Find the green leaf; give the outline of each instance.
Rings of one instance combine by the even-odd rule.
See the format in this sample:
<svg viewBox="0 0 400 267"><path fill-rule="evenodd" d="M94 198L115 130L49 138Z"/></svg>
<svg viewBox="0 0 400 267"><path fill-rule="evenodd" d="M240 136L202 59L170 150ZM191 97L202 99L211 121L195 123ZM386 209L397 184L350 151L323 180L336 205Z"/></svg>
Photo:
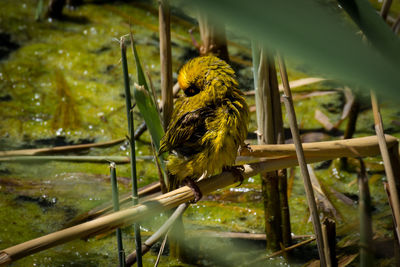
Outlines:
<svg viewBox="0 0 400 267"><path fill-rule="evenodd" d="M259 40L267 46L275 49L287 56L299 60L314 72L329 78L344 82L354 87L360 86L364 89L374 89L385 93L387 97L393 97L399 99L398 87L400 83L400 69L399 62L395 63L391 60L379 49L364 42L359 28L351 21L336 1L326 0L293 1L285 0L250 0L246 1L228 0L192 0L191 2L235 29L240 31L252 39ZM379 43L380 47L391 47L398 42L398 38L392 34L392 38L386 38ZM388 32L384 23L376 23L376 18L372 23L374 32L380 31L387 36ZM363 12L362 18L368 17L365 12L371 13L369 9L364 7L357 12ZM369 5L366 0L358 0L364 4ZM385 42L386 46L381 43Z"/></svg>
<svg viewBox="0 0 400 267"><path fill-rule="evenodd" d="M139 56L137 52L135 44L132 35L131 40L132 50L134 55L135 61L138 77L138 81L139 85L134 85L134 94L135 100L140 112L142 115L149 131L156 150L156 155L159 150L160 146L160 141L164 134L164 130L157 109L158 108L154 102L152 95L147 84L146 80L141 64ZM161 155L161 166L165 174L164 154L165 153Z"/></svg>

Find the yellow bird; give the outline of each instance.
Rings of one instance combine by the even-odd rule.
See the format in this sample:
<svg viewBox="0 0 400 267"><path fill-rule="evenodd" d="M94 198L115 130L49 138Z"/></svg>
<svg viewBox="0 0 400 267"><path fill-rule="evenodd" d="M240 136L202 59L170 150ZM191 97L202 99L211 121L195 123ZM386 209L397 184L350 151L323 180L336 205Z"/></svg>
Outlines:
<svg viewBox="0 0 400 267"><path fill-rule="evenodd" d="M174 189L183 181L195 191L195 203L201 198L202 194L194 182L204 175L205 177L220 173L228 169L234 164L239 146L243 145L247 134L247 128L249 117L249 111L243 93L239 90L234 71L226 62L214 56L203 56L192 59L181 68L178 77L179 84L185 95L179 98L176 102L171 121L161 142L159 153L170 151L168 159L167 168L174 181L169 188Z"/></svg>

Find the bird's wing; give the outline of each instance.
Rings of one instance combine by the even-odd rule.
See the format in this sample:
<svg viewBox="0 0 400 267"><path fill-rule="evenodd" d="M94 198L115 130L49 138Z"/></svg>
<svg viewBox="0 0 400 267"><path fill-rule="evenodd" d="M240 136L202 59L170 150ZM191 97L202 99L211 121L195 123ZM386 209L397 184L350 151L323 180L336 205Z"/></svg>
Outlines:
<svg viewBox="0 0 400 267"><path fill-rule="evenodd" d="M185 147L186 148L192 147L196 150L195 146L199 146L198 142L206 132L206 127L205 123L206 119L214 114L214 110L209 107L203 107L192 111L185 113L176 120L172 122L168 128L166 133L162 139L159 153L174 150L186 151Z"/></svg>

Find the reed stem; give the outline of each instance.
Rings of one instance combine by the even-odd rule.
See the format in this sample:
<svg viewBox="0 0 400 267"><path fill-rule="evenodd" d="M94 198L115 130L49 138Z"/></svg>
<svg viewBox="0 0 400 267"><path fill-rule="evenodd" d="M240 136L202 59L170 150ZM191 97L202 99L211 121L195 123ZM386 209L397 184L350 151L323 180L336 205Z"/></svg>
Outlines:
<svg viewBox="0 0 400 267"><path fill-rule="evenodd" d="M365 166L361 158L359 158L360 164L360 172L358 177L359 195L359 202L360 236L360 266L365 267L373 266L372 247L372 224L371 205L370 190L369 192L368 178L366 172Z"/></svg>
<svg viewBox="0 0 400 267"><path fill-rule="evenodd" d="M285 64L281 55L278 55L279 66L281 75L282 81L284 85L284 93L283 98L287 113L288 117L293 140L296 148L296 153L303 179L305 190L310 211L318 248L320 259L321 266L326 266L326 260L324 250L323 240L321 226L319 218L318 211L316 206L315 199L309 174L307 168L306 162L302 145L300 138L296 117L287 75L286 70Z"/></svg>
<svg viewBox="0 0 400 267"><path fill-rule="evenodd" d="M260 55L255 58L255 65L258 61L258 66L254 65L254 70L258 72L257 77L258 81L255 81L257 122L258 144L276 144L283 128L283 126L278 123L282 123L282 119L279 120L279 116L281 116L280 107L281 106L276 72L273 57L266 53L266 48L257 49ZM262 194L264 201L264 210L265 230L267 238L267 249L275 251L280 250L280 243L283 243L282 233L280 197L279 186L279 177L276 171L261 174Z"/></svg>
<svg viewBox="0 0 400 267"><path fill-rule="evenodd" d="M129 140L130 148L131 167L132 187L132 195L133 205L138 205L138 191L137 180L136 163L135 146L134 129L133 112L131 102L131 96L129 80L128 68L126 54L125 38L121 36L121 53L123 73L124 77L126 108L128 123ZM142 256L141 249L142 245L141 242L140 227L139 223L134 223L135 240L136 250L137 248L138 267L142 267Z"/></svg>
<svg viewBox="0 0 400 267"><path fill-rule="evenodd" d="M161 80L162 103L163 111L163 122L164 130L166 130L172 115L173 107L172 76L172 67L171 44L170 21L170 9L168 0L159 0L159 27L160 49Z"/></svg>
<svg viewBox="0 0 400 267"><path fill-rule="evenodd" d="M392 163L388 148L385 138L382 118L380 113L378 101L375 93L371 90L371 98L372 106L374 117L375 128L376 134L378 138L380 151L384 162L384 167L390 190L391 202L393 206L394 217L396 223L395 228L397 235L398 239L400 239L400 201L398 192L396 184L396 177L394 171L394 167Z"/></svg>
<svg viewBox="0 0 400 267"><path fill-rule="evenodd" d="M110 172L112 189L112 193L113 207L114 211L119 211L119 198L117 181L116 176L116 166L114 162L110 162ZM123 248L122 235L121 230L119 227L116 229L116 233L118 252L119 266L121 267L125 267L125 253Z"/></svg>

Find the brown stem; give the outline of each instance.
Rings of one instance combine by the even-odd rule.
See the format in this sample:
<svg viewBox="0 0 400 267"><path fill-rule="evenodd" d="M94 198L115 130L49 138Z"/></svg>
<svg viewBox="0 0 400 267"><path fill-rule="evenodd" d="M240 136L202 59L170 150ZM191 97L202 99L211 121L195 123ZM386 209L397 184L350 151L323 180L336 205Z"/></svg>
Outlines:
<svg viewBox="0 0 400 267"><path fill-rule="evenodd" d="M278 59L279 63L281 76L284 86L284 102L289 120L291 130L294 143L295 144L297 157L302 175L307 198L317 242L318 249L320 258L321 266L326 266L326 264L322 234L321 226L318 211L316 205L313 191L307 167L303 149L300 137L294 108L285 65L282 57L278 54Z"/></svg>

